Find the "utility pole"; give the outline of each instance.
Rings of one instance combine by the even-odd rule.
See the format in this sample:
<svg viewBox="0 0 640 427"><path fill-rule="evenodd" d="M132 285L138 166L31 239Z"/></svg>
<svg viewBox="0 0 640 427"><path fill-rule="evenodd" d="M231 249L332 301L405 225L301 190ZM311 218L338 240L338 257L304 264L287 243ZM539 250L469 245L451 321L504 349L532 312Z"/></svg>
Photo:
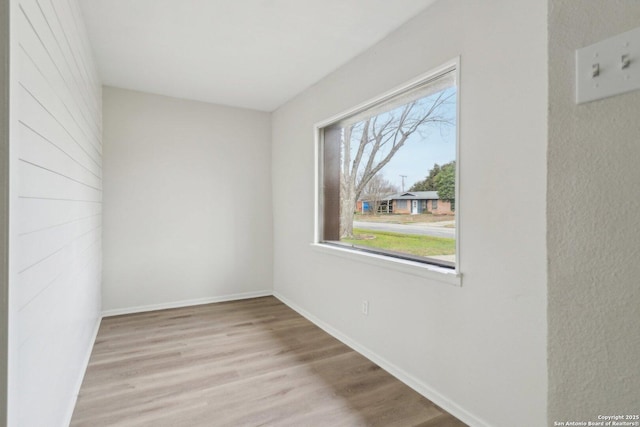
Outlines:
<svg viewBox="0 0 640 427"><path fill-rule="evenodd" d="M401 188L403 193L405 190L404 191L405 184L405 178L407 178L407 176L405 175L400 175L400 176L402 179L402 183Z"/></svg>

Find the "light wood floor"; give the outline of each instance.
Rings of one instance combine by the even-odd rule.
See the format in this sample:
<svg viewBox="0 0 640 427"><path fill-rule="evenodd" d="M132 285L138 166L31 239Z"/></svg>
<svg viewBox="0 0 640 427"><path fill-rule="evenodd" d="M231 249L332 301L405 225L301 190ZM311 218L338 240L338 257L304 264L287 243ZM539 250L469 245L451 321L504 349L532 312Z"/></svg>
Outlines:
<svg viewBox="0 0 640 427"><path fill-rule="evenodd" d="M72 419L71 426L394 426L449 427L465 425L362 356L324 332L273 297L246 300L112 317L103 319Z"/></svg>

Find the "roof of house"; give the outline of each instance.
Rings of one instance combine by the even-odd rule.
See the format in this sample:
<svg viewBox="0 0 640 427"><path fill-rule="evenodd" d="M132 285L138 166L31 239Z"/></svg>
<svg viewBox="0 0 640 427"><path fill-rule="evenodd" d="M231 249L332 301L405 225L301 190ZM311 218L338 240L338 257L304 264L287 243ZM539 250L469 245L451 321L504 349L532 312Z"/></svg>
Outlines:
<svg viewBox="0 0 640 427"><path fill-rule="evenodd" d="M413 191L409 192L395 193L383 198L377 200L389 201L390 200L439 200L438 196L437 191ZM359 199L361 201L367 201L372 199L367 196L364 196Z"/></svg>
<svg viewBox="0 0 640 427"><path fill-rule="evenodd" d="M409 192L397 193L385 198L385 200L437 200L439 199L437 191L413 191Z"/></svg>

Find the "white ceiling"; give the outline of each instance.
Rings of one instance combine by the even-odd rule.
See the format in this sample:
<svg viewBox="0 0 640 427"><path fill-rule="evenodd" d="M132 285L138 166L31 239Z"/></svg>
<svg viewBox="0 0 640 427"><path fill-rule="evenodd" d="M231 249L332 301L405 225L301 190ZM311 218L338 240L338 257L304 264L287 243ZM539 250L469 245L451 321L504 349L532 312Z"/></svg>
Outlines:
<svg viewBox="0 0 640 427"><path fill-rule="evenodd" d="M103 83L107 85L220 104L268 111L272 111L384 37L431 4L435 0L80 0L94 54Z"/></svg>

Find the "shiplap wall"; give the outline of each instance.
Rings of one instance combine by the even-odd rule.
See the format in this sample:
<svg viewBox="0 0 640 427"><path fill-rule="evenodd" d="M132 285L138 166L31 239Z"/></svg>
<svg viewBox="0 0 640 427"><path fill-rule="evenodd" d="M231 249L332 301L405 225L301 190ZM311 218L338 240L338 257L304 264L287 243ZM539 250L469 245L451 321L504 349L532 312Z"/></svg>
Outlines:
<svg viewBox="0 0 640 427"><path fill-rule="evenodd" d="M94 65L77 0L19 0L12 3L12 60L15 64L12 79L12 172L11 221L12 249L10 293L10 424L22 426L60 426L68 422L93 340L100 313L102 190L101 87Z"/></svg>
<svg viewBox="0 0 640 427"><path fill-rule="evenodd" d="M8 246L9 168L9 114L9 50L10 36L9 13L9 1L4 0L0 2L0 425L6 424L7 412L7 400L6 396L7 382L7 356L8 334Z"/></svg>

